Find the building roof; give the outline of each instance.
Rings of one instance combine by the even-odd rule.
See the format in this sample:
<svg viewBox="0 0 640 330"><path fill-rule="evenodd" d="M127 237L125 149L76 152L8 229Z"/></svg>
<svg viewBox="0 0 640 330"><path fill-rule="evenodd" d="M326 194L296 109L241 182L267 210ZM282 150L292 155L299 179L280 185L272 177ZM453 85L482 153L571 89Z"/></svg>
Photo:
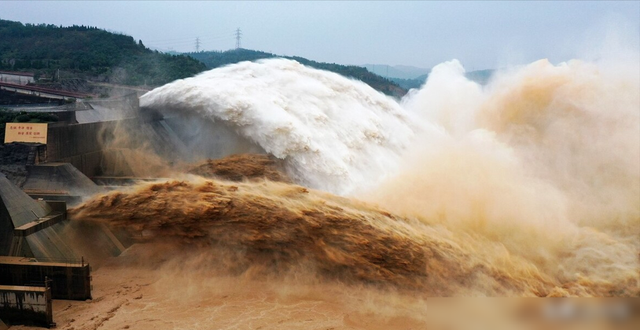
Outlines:
<svg viewBox="0 0 640 330"><path fill-rule="evenodd" d="M77 98L86 98L92 95L87 94L72 92L41 87L25 85L21 85L3 82L0 82L0 87L6 87L10 88L26 90L52 94L52 95L56 95Z"/></svg>
<svg viewBox="0 0 640 330"><path fill-rule="evenodd" d="M24 72L6 71L0 71L0 74L5 74L21 76L33 77L34 75L34 73Z"/></svg>

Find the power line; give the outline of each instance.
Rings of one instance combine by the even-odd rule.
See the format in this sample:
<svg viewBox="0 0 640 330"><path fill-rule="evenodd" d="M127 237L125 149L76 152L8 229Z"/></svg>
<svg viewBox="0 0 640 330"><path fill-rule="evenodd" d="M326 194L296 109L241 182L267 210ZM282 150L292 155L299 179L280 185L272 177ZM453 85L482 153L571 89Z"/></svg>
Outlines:
<svg viewBox="0 0 640 330"><path fill-rule="evenodd" d="M188 40L192 40L192 37L184 36L182 37L168 38L154 39L150 39L144 41L146 42L168 42L175 41ZM233 33L221 33L219 34L207 34L202 38L219 37L232 36L235 34Z"/></svg>
<svg viewBox="0 0 640 330"><path fill-rule="evenodd" d="M196 52L197 53L199 52L200 48L200 38L198 37L197 36L195 44Z"/></svg>
<svg viewBox="0 0 640 330"><path fill-rule="evenodd" d="M183 41L171 42L145 42L145 44L147 44L157 46L186 46L190 45L193 46L194 42L193 38L189 38L189 39ZM206 43L208 42L212 43L217 41L228 40L234 38L236 38L232 35L228 35L230 36L217 38L201 37L199 38L201 42L201 49L202 47L202 43Z"/></svg>
<svg viewBox="0 0 640 330"><path fill-rule="evenodd" d="M240 44L241 39L241 35L242 35L240 28L237 28L236 33L235 31L236 45L236 49L240 49L241 43Z"/></svg>
<svg viewBox="0 0 640 330"><path fill-rule="evenodd" d="M173 44L175 43L184 44L186 43L193 44L193 37L181 37L183 38L164 39L148 40L144 40L145 44L149 43L150 44ZM227 33L229 34L210 35L206 35L203 37L199 37L201 42L209 40L216 40L234 38L236 33Z"/></svg>

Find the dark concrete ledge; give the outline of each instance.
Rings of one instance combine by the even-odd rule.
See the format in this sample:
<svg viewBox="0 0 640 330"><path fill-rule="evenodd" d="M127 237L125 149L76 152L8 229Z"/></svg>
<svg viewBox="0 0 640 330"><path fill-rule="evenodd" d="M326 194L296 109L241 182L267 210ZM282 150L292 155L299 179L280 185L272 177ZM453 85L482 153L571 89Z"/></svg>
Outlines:
<svg viewBox="0 0 640 330"><path fill-rule="evenodd" d="M19 227L14 229L14 235L17 236L24 237L56 224L66 219L65 213L56 212L51 214L34 221L25 224Z"/></svg>

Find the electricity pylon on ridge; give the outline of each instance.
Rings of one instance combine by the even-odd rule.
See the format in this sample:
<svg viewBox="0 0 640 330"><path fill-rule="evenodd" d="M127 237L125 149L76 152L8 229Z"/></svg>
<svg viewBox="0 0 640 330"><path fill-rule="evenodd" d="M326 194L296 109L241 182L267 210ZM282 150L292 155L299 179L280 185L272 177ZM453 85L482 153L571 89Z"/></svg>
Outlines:
<svg viewBox="0 0 640 330"><path fill-rule="evenodd" d="M240 29L241 28L237 28L235 33L236 43L236 50L241 48L241 37L242 33Z"/></svg>

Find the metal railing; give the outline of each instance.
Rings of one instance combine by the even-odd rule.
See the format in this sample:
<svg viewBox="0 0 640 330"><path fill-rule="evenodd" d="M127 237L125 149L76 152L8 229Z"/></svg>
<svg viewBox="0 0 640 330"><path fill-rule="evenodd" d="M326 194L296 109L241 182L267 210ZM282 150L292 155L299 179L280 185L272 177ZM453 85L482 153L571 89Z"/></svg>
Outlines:
<svg viewBox="0 0 640 330"><path fill-rule="evenodd" d="M69 265L79 265L83 266L89 264L87 260L83 257L77 258L67 258L45 257L24 257L19 260L25 262L42 262L59 263Z"/></svg>

